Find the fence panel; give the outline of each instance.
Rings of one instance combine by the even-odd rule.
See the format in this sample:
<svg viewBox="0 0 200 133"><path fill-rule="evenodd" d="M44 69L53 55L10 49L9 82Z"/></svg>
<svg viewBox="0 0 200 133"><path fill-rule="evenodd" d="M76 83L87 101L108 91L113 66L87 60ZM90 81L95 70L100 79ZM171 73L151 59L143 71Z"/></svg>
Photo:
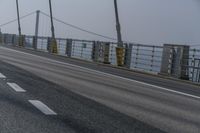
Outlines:
<svg viewBox="0 0 200 133"><path fill-rule="evenodd" d="M132 50L131 65L131 69L138 69L146 71L155 73L159 73L161 68L161 63L162 57L163 47L157 46L151 46L138 44L134 44L136 45L133 45Z"/></svg>
<svg viewBox="0 0 200 133"><path fill-rule="evenodd" d="M189 68L188 75L189 73L189 79L194 82L200 82L200 50L194 49L190 49L189 59L184 59L189 61L187 62L189 62L187 67Z"/></svg>
<svg viewBox="0 0 200 133"><path fill-rule="evenodd" d="M33 46L33 36L25 36L25 40L24 44L25 48L31 48L32 50Z"/></svg>
<svg viewBox="0 0 200 133"><path fill-rule="evenodd" d="M75 40L72 40L72 49L71 53L73 58L84 59L90 61L92 61L92 57L93 51L92 53L93 49L93 41L76 40Z"/></svg>
<svg viewBox="0 0 200 133"><path fill-rule="evenodd" d="M66 53L67 43L67 39L55 39L57 40L58 54L63 56L67 56Z"/></svg>
<svg viewBox="0 0 200 133"><path fill-rule="evenodd" d="M47 50L48 44L48 37L38 37L37 42L37 50L43 51L45 52L49 51Z"/></svg>

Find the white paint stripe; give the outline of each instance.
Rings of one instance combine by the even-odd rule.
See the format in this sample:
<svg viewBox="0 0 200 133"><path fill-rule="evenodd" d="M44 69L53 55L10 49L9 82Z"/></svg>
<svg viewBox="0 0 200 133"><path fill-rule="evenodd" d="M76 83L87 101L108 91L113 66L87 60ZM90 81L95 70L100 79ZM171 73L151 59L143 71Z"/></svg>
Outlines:
<svg viewBox="0 0 200 133"><path fill-rule="evenodd" d="M20 86L15 83L7 83L11 88L17 92L26 92L26 90L22 89Z"/></svg>
<svg viewBox="0 0 200 133"><path fill-rule="evenodd" d="M29 100L29 102L39 110L46 115L57 115L57 113L56 113L52 110L46 105L40 101L36 100Z"/></svg>
<svg viewBox="0 0 200 133"><path fill-rule="evenodd" d="M7 77L1 73L0 74L0 78L5 79Z"/></svg>
<svg viewBox="0 0 200 133"><path fill-rule="evenodd" d="M11 49L3 47L0 48L6 49L10 51L12 51L23 54L28 55L42 59L43 59L57 63L70 66L75 67L86 70L92 72L100 74L106 76L110 76L121 79L137 83L148 86L156 88L162 90L174 93L185 96L197 99L200 99L200 97L198 96L193 95L186 93L169 89L162 87L154 85L139 81L127 78L126 78L119 76L103 72L91 69L84 67L83 67L76 65L63 62L58 61L44 57L38 56L39 55L35 55L28 53L24 52Z"/></svg>

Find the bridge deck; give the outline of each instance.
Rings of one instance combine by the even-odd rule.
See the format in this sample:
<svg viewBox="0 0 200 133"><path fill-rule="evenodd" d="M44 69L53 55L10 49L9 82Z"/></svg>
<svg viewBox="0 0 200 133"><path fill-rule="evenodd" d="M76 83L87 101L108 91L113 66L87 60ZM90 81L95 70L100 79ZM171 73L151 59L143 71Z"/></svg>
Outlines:
<svg viewBox="0 0 200 133"><path fill-rule="evenodd" d="M200 105L200 90L199 86L188 84L183 82L166 79L148 74L139 73L97 64L83 61L70 59L39 52L32 51L23 49L15 50L19 48L9 49L11 48L0 47L0 59L5 62L23 69L51 82L64 87L61 89L57 89L53 84L49 83L53 88L49 90L48 87L40 86L40 79L31 81L29 80L35 77L19 70L15 70L12 66L10 70L6 65L1 65L1 71L7 76L11 78L18 83L28 89L28 94L36 96L45 101L49 101L48 103L58 114L67 110L63 104L67 104L67 100L63 101L59 98L64 95L70 92L66 91L69 90L87 98L91 99L106 106L152 126L167 132L199 132L200 116L199 118L200 110L199 103ZM40 94L38 88L33 88L34 85L38 85L39 90L40 89L44 91ZM65 105L69 108L74 105ZM99 111L103 111L105 109L100 108ZM92 104L91 106L87 108L93 108ZM24 78L20 78L20 76L24 76ZM149 130L155 130L149 128ZM143 127L138 126L142 129Z"/></svg>

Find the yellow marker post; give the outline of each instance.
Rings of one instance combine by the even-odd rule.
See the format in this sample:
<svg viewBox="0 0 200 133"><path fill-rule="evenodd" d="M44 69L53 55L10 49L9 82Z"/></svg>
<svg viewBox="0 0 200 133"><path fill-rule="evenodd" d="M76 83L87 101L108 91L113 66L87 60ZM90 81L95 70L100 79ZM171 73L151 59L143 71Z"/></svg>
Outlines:
<svg viewBox="0 0 200 133"><path fill-rule="evenodd" d="M51 25L52 37L50 45L50 52L54 54L58 54L57 43L56 39L55 38L55 34L53 20L52 7L51 0L49 0L50 15L51 23Z"/></svg>
<svg viewBox="0 0 200 133"><path fill-rule="evenodd" d="M24 40L25 36L21 36L23 35L19 36L19 38L18 43L20 44L18 44L20 48L21 47L24 47Z"/></svg>
<svg viewBox="0 0 200 133"><path fill-rule="evenodd" d="M116 51L117 65L119 66L123 66L125 61L125 48L121 47L116 47Z"/></svg>
<svg viewBox="0 0 200 133"><path fill-rule="evenodd" d="M56 54L58 54L57 42L56 39L52 38L50 46L51 46L51 53Z"/></svg>

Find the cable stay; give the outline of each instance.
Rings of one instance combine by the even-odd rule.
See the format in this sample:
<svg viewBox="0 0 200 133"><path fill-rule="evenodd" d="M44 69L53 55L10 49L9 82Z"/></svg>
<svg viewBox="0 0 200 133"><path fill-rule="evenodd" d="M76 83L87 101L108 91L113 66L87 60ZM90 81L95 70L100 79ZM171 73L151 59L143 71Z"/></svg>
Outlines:
<svg viewBox="0 0 200 133"><path fill-rule="evenodd" d="M0 27L3 27L14 22L18 20L17 18L15 19L14 19L5 23L0 25ZM26 15L20 17L20 19L23 19L36 13L34 12L36 11L29 13Z"/></svg>
<svg viewBox="0 0 200 133"><path fill-rule="evenodd" d="M65 22L54 17L53 18L54 20L63 24L71 27L78 30L91 34L97 36L107 39L111 40L115 40L115 41L118 39L110 37L96 33L85 29L79 27L69 23ZM41 11L41 15L42 14L46 16L49 17L51 16Z"/></svg>

